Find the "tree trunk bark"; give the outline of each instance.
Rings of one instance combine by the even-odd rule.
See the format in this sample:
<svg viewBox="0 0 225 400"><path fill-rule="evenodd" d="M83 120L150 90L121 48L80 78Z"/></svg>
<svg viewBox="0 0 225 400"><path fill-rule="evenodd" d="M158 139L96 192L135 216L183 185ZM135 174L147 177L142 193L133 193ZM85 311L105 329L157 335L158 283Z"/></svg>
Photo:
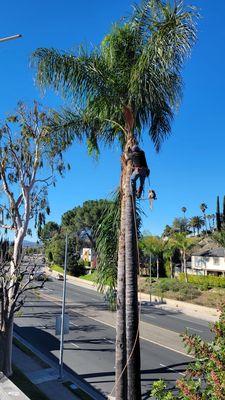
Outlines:
<svg viewBox="0 0 225 400"><path fill-rule="evenodd" d="M12 375L12 351L13 331L13 318L11 318L6 322L5 327L5 329L1 332L0 343L1 349L0 356L1 354L0 363L0 371L1 371L8 377Z"/></svg>
<svg viewBox="0 0 225 400"><path fill-rule="evenodd" d="M173 277L173 266L172 257L170 257L170 266L171 276L171 280Z"/></svg>
<svg viewBox="0 0 225 400"><path fill-rule="evenodd" d="M183 256L183 262L184 268L185 280L186 284L188 282L187 267L186 258L186 254L184 251Z"/></svg>
<svg viewBox="0 0 225 400"><path fill-rule="evenodd" d="M159 279L159 260L158 256L156 260L157 270L157 279Z"/></svg>
<svg viewBox="0 0 225 400"><path fill-rule="evenodd" d="M120 189L121 201L121 209L120 232L119 238L118 259L117 284L117 308L116 331L116 345L115 368L115 379L116 385L115 390L116 396L116 400L127 400L127 369L125 368L126 362L126 328L125 324L126 320L125 315L125 310L126 306L125 299L125 235L125 174L124 165L122 165L122 172Z"/></svg>
<svg viewBox="0 0 225 400"><path fill-rule="evenodd" d="M130 178L132 171L132 166L131 161L128 161L126 169L125 206L125 217L126 221L125 232L125 249L126 271L126 333L127 355L127 395L128 400L141 400L141 388L140 365L140 354L139 331L139 319L138 300L137 277L138 272L137 251L137 246L134 217L136 219L135 198L132 201Z"/></svg>

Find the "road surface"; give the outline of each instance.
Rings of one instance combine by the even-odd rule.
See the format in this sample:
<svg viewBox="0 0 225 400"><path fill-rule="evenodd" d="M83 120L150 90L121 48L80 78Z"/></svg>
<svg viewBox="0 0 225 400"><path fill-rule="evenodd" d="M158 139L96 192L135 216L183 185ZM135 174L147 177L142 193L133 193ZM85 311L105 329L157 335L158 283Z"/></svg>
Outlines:
<svg viewBox="0 0 225 400"><path fill-rule="evenodd" d="M90 313L90 309L96 310L96 315L103 311L105 316L109 315L109 322L112 315L107 309L103 296L93 290L67 283L67 311L70 316L70 334L65 336L65 346L64 359L66 367L72 369L105 394L110 394L114 386L114 369L115 330L112 323L104 323ZM142 400L149 400L149 390L153 381L162 378L172 387L176 380L182 377L187 363L194 361L185 355L185 351L175 350L166 344L167 336L172 335L179 341L177 333L184 332L187 328L190 333L195 333L210 341L212 336L208 327L208 323L202 320L200 321L185 315L158 309L147 304L143 304L141 318L144 323L144 328L148 333L152 330L159 332L160 344L151 341L151 334L147 336L145 340L141 340ZM59 338L55 336L55 321L56 315L60 314L60 304L63 282L54 280L46 283L44 288L38 291L38 295L30 294L21 316L16 319L16 331L34 346L54 360L58 359L59 351Z"/></svg>

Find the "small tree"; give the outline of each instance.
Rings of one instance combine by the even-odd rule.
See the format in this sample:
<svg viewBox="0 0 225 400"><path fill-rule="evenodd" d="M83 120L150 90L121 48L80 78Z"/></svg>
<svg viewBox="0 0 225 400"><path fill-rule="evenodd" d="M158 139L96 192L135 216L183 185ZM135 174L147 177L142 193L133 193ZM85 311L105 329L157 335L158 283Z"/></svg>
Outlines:
<svg viewBox="0 0 225 400"><path fill-rule="evenodd" d="M64 146L60 138L48 129L49 120L46 113L38 110L36 102L32 110L28 111L23 104L20 104L15 115L10 116L0 130L0 170L2 197L1 211L2 215L1 228L14 231L14 244L10 263L3 264L0 270L2 294L1 300L2 308L0 330L0 339L3 352L0 369L8 376L12 374L11 360L13 325L14 315L24 303L26 291L35 287L32 282L34 267L30 266L28 276L24 268L28 268L22 265L22 250L23 242L28 230L30 220L35 218L35 225L39 230L45 221L45 214L50 212L47 200L47 188L55 182L55 173L57 169L61 175L65 169L62 157L61 150Z"/></svg>

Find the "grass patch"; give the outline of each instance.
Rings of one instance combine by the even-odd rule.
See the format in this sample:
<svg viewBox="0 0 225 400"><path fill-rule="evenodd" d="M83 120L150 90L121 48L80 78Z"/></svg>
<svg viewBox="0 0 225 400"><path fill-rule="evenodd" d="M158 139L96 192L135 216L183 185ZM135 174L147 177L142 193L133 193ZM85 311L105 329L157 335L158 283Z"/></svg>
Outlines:
<svg viewBox="0 0 225 400"><path fill-rule="evenodd" d="M70 391L74 394L78 396L81 400L92 400L92 397L91 397L85 392L81 389L79 388L74 388L70 386L74 383L67 381L69 382L64 382L63 385Z"/></svg>
<svg viewBox="0 0 225 400"><path fill-rule="evenodd" d="M48 398L32 383L30 381L17 367L13 366L13 374L11 378L10 376L10 379L21 391L27 395L30 400L48 400Z"/></svg>
<svg viewBox="0 0 225 400"><path fill-rule="evenodd" d="M30 357L37 362L43 368L49 368L49 365L47 364L34 353L27 347L16 338L14 336L13 340L13 344L17 347L24 353L28 356Z"/></svg>
<svg viewBox="0 0 225 400"><path fill-rule="evenodd" d="M62 274L64 273L64 269L60 266L56 264L53 264L51 267L51 269Z"/></svg>
<svg viewBox="0 0 225 400"><path fill-rule="evenodd" d="M90 274L83 275L79 276L79 278L89 281L96 282L97 278L97 271L95 271Z"/></svg>

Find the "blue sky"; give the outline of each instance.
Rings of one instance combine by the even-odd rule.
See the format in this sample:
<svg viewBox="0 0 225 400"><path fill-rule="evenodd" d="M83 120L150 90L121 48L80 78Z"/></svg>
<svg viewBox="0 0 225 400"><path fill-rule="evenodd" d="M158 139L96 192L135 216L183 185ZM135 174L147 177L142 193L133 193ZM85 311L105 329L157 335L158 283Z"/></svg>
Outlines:
<svg viewBox="0 0 225 400"><path fill-rule="evenodd" d="M181 206L187 206L187 216L200 214L199 204L206 201L210 213L215 212L216 196L225 194L224 180L225 172L224 150L225 146L225 113L224 109L225 79L225 57L224 53L225 33L224 23L225 5L224 0L194 0L190 3L199 7L202 17L199 22L198 31L198 42L193 51L192 56L186 64L184 72L184 97L181 107L174 120L171 137L165 142L160 153L156 154L148 137L144 137L143 145L151 171L151 184L158 194L158 200L151 212L146 201L142 203L146 215L143 219L143 229L154 234L161 233L165 225L171 223L174 217L181 215ZM112 1L98 0L63 0L49 0L37 2L25 0L12 0L1 5L1 37L21 32L23 38L13 42L0 43L0 119L15 109L17 101L22 100L28 103L37 98L44 106L59 107L63 101L49 90L44 97L34 83L34 72L29 65L30 54L38 47L52 47L64 50L75 48L78 44L83 43L97 45L108 31L113 23L131 11L132 0L116 0ZM111 149L103 149L98 162L88 157L86 149L75 143L66 154L66 159L72 164L72 170L66 174L64 179L59 178L56 188L50 189L49 198L52 212L50 219L59 222L64 212L88 199L107 198L118 185L120 170L119 160L120 156L120 148L115 146Z"/></svg>

